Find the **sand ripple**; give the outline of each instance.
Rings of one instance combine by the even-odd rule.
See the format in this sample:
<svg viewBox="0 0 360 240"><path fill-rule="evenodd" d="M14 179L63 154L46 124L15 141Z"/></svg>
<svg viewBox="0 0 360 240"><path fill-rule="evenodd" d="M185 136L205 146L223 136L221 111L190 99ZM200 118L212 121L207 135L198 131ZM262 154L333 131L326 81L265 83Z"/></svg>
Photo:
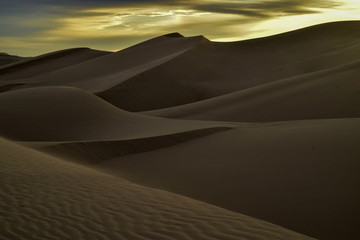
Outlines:
<svg viewBox="0 0 360 240"><path fill-rule="evenodd" d="M85 167L63 161L35 151L14 144L2 139L0 143L1 154L0 165L2 189L0 193L1 203L0 207L1 219L0 239L149 239L267 239L312 239L266 222L258 220L197 201L167 192L139 186L122 179L110 176Z"/></svg>

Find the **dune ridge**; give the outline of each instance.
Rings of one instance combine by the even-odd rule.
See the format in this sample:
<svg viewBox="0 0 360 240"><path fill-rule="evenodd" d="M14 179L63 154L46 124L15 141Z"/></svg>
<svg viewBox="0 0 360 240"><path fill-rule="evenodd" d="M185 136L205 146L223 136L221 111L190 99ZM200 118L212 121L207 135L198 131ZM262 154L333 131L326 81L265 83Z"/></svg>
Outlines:
<svg viewBox="0 0 360 240"><path fill-rule="evenodd" d="M360 117L360 87L358 79L360 72L360 59L353 62L317 72L299 76L270 83L228 94L192 103L174 107L142 112L142 113L155 116L182 119L215 120L220 121L266 122L269 121L282 121L312 119L339 118L356 118Z"/></svg>
<svg viewBox="0 0 360 240"><path fill-rule="evenodd" d="M79 89L68 87L40 87L36 88L24 89L2 93L0 95L0 112L4 115L0 119L0 134L5 137L19 141L29 141L36 142L47 141L51 142L74 141L125 140L150 137L173 134L197 130L217 128L223 129L237 127L239 123L213 122L178 120L151 117L121 110L99 98L89 93Z"/></svg>
<svg viewBox="0 0 360 240"><path fill-rule="evenodd" d="M25 58L17 56L6 54L8 53L0 52L0 69L3 65L7 65L21 60Z"/></svg>
<svg viewBox="0 0 360 240"><path fill-rule="evenodd" d="M79 88L93 92L97 92L105 90L115 85L119 84L130 77L148 69L163 63L187 50L198 43L200 37L188 37L190 38L180 37L176 38L172 37L161 36L128 48L121 51L112 53L99 58L62 69L36 77L25 79L30 87L39 86L70 86Z"/></svg>
<svg viewBox="0 0 360 240"><path fill-rule="evenodd" d="M265 38L228 43L212 42L201 36L195 37L183 37L179 35L175 37L163 36L146 41L119 52L110 54L106 56L40 76L21 80L27 84L16 88L20 88L51 85L56 86L71 86L95 93L120 108L131 111L145 111L185 104L202 100L280 80L324 70L359 60L360 46L358 42L360 21L345 21L323 24ZM168 94L167 88L174 91L174 95ZM139 54L143 57L138 58Z"/></svg>
<svg viewBox="0 0 360 240"><path fill-rule="evenodd" d="M18 61L12 64L0 67L0 74L1 80L12 80L28 78L43 74L69 66L85 61L102 56L109 54L109 52L90 49L88 48L73 48L69 49L61 50L45 54L38 56L25 59L21 61Z"/></svg>
<svg viewBox="0 0 360 240"><path fill-rule="evenodd" d="M233 129L228 127L214 127L212 128L202 129L166 135L143 138L132 139L113 141L106 141L98 142L100 141L84 142L79 141L77 142L53 143L35 143L23 142L23 144L34 147L42 151L70 160L80 162L87 165L90 164L98 163L118 157L136 153L145 152L163 148L186 142L192 140L223 131Z"/></svg>

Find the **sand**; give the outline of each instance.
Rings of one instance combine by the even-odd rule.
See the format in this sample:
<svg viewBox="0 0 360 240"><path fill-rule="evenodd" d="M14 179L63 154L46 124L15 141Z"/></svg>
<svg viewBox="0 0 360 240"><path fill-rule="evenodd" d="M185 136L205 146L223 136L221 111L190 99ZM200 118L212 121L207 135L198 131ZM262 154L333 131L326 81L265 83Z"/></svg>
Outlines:
<svg viewBox="0 0 360 240"><path fill-rule="evenodd" d="M0 67L1 80L11 80L24 79L44 74L50 72L79 63L108 54L109 52L95 50L87 48L75 48L69 49L61 50L45 54L35 57L29 58L4 66Z"/></svg>
<svg viewBox="0 0 360 240"><path fill-rule="evenodd" d="M360 240L360 192L357 187L360 152L360 87L358 79L360 72L360 21L346 21L323 24L269 37L236 42L213 42L202 36L185 37L178 33L163 35L117 52L107 52L84 48L67 49L23 60L0 67L0 166L2 184L0 205L1 219L0 239L259 239L297 239Z"/></svg>
<svg viewBox="0 0 360 240"><path fill-rule="evenodd" d="M351 118L356 118L360 117L360 84L358 78L360 74L360 61L356 61L352 63L329 69L278 81L250 88L213 98L184 105L150 111L143 112L144 114L172 118L226 121L255 122L282 121L312 119Z"/></svg>
<svg viewBox="0 0 360 240"><path fill-rule="evenodd" d="M83 63L70 66L57 71L26 79L22 79L22 83L26 82L30 86L63 85L76 87L94 93L115 105L123 109L131 111L143 111L175 106L190 103L284 79L313 73L348 64L357 60L360 52L360 25L358 21L349 21L324 24L266 38L229 43L222 43L212 42L201 36L195 37L184 37L180 35L162 36L139 44L119 52L109 54ZM42 71L42 67L38 66L38 70Z"/></svg>
<svg viewBox="0 0 360 240"><path fill-rule="evenodd" d="M2 181L0 211L1 215L0 220L1 224L0 239L145 239L272 239L295 239L312 239L272 224L214 206L164 191L143 187L115 177L82 166L67 162L21 146L0 138L0 168Z"/></svg>
<svg viewBox="0 0 360 240"><path fill-rule="evenodd" d="M25 58L17 56L7 54L7 53L0 52L0 68L4 65L6 65L19 61L23 59L25 59Z"/></svg>
<svg viewBox="0 0 360 240"><path fill-rule="evenodd" d="M89 93L79 89L68 87L40 87L11 91L0 94L0 111L3 115L0 119L0 134L12 140L38 142L46 141L51 142L76 141L113 140L122 140L146 138L179 133L204 129L212 129L216 128L225 129L236 127L241 124L236 123L180 120L159 118L129 112L119 109L99 98Z"/></svg>

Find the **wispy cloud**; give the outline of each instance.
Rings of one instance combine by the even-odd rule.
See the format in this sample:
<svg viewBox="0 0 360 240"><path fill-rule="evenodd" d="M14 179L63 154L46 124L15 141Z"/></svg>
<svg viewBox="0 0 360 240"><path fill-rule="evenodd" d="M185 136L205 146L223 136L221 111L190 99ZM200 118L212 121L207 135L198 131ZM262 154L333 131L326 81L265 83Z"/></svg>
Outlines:
<svg viewBox="0 0 360 240"><path fill-rule="evenodd" d="M7 43L11 41L24 43L19 47L27 55L36 53L40 50L31 48L38 43L44 46L43 51L54 50L63 47L74 47L78 44L85 45L96 48L114 49L117 41L120 49L124 45L119 42L131 44L147 37L151 37L173 31L178 31L188 35L197 35L202 34L212 38L244 38L244 36L251 36L260 30L256 26L265 22L306 15L308 20L310 15L319 16L328 10L341 9L344 4L353 0L225 0L221 1L209 0L193 1L189 0L53 0L13 0L9 2L0 2L0 44L1 52L11 48Z"/></svg>

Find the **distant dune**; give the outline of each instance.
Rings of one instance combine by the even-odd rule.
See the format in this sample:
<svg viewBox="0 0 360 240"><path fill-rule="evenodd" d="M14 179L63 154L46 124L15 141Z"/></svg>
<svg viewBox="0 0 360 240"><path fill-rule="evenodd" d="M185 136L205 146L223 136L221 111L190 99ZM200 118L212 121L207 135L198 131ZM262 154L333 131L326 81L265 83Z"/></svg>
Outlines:
<svg viewBox="0 0 360 240"><path fill-rule="evenodd" d="M190 119L226 121L263 122L272 121L281 121L311 119L350 118L356 118L360 117L360 94L359 90L360 60L341 66L317 72L277 81L250 88L201 101L179 106L144 112L145 114L164 117Z"/></svg>
<svg viewBox="0 0 360 240"><path fill-rule="evenodd" d="M360 21L345 21L322 24L273 36L236 42L213 42L202 36L185 37L178 33L172 33L154 38L117 52L107 52L84 48L67 49L13 62L0 67L0 164L2 183L0 210L0 239L259 239L283 239L360 240L360 192L358 188L360 149Z"/></svg>
<svg viewBox="0 0 360 240"><path fill-rule="evenodd" d="M22 141L47 141L51 142L74 141L107 140L119 140L134 139L178 133L202 129L217 128L233 128L241 125L236 123L229 123L201 121L190 121L158 118L129 112L119 109L99 98L91 94L76 88L64 87L40 87L7 92L0 95L0 112L4 115L0 120L1 127L0 131L1 135L13 140Z"/></svg>
<svg viewBox="0 0 360 240"><path fill-rule="evenodd" d="M10 64L21 60L25 58L23 58L18 56L10 55L6 53L0 52L0 67L4 65Z"/></svg>

